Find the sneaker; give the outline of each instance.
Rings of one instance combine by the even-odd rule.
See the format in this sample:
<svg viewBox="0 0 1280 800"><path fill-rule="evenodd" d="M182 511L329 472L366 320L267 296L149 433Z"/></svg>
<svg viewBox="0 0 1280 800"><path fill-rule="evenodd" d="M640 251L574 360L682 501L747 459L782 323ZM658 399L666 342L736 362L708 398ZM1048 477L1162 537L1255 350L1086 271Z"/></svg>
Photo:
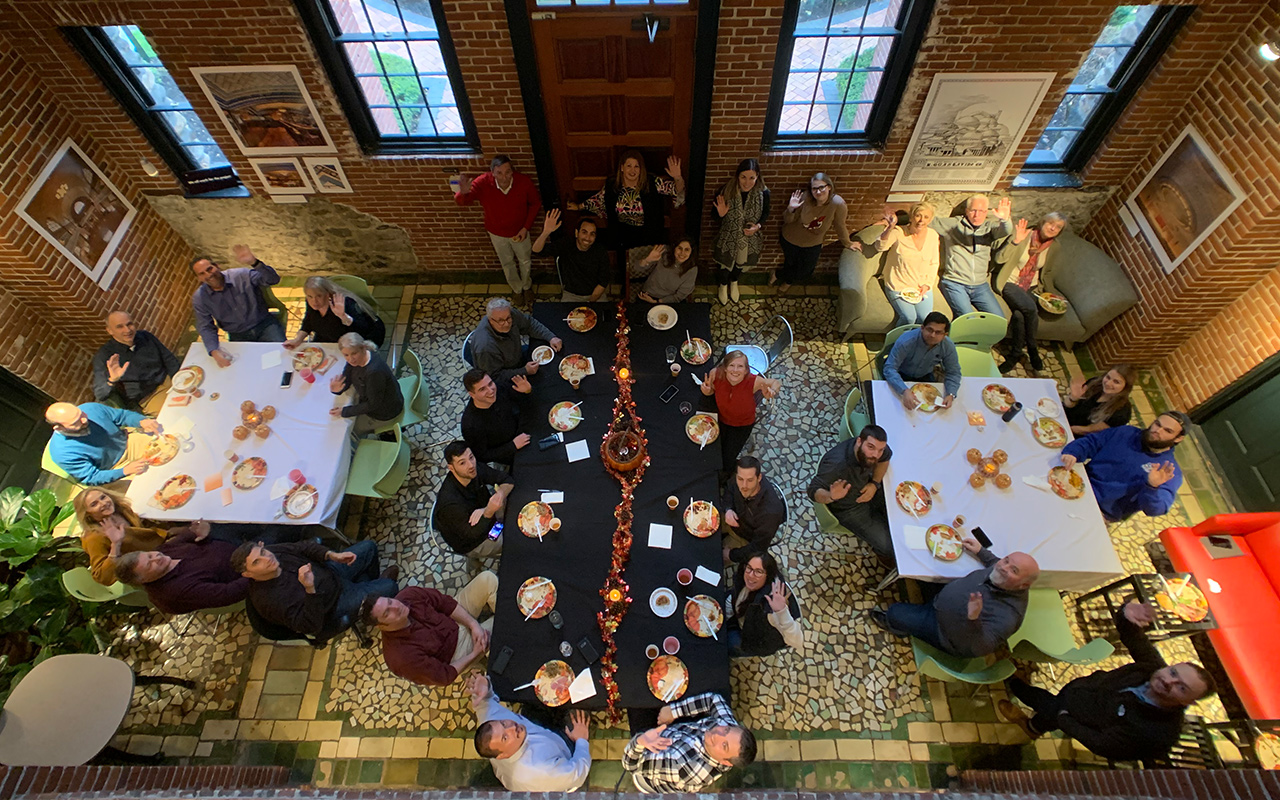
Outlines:
<svg viewBox="0 0 1280 800"><path fill-rule="evenodd" d="M786 295L791 287L791 285L785 282L777 284L777 295Z"/></svg>
<svg viewBox="0 0 1280 800"><path fill-rule="evenodd" d="M729 301L728 290L728 286L723 284L718 287L718 298L721 305L727 305Z"/></svg>
<svg viewBox="0 0 1280 800"><path fill-rule="evenodd" d="M771 286L777 283L777 270L769 270L768 280L767 283Z"/></svg>
<svg viewBox="0 0 1280 800"><path fill-rule="evenodd" d="M1007 375L1017 367L1017 361L1013 358L1007 358L997 367L1001 375Z"/></svg>
<svg viewBox="0 0 1280 800"><path fill-rule="evenodd" d="M732 301L736 303L739 302L740 298L739 283L736 281L732 281L729 286L729 295Z"/></svg>
<svg viewBox="0 0 1280 800"><path fill-rule="evenodd" d="M1010 701L1002 698L997 704L997 708L1001 716L1010 722L1016 725L1031 739L1039 738L1042 734L1034 730L1030 723L1030 720L1023 711Z"/></svg>
<svg viewBox="0 0 1280 800"><path fill-rule="evenodd" d="M872 623L882 630L893 635L902 637L907 635L900 632L892 626L888 619L886 610L879 608L874 608L868 613Z"/></svg>
<svg viewBox="0 0 1280 800"><path fill-rule="evenodd" d="M400 569L398 565L392 564L382 571L379 575L379 579L388 579L393 581L397 580L400 574Z"/></svg>

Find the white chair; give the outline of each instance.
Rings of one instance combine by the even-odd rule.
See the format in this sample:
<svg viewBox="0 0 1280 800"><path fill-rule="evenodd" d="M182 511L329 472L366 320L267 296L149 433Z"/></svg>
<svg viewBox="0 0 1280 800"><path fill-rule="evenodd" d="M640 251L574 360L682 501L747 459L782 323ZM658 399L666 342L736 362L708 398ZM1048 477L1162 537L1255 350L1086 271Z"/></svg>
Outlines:
<svg viewBox="0 0 1280 800"><path fill-rule="evenodd" d="M738 349L746 355L750 372L763 376L792 344L794 339L793 329L788 321L780 315L775 315L754 338L767 342L771 335L776 335L767 351L759 345L749 344L739 344L727 345L724 350L725 354Z"/></svg>

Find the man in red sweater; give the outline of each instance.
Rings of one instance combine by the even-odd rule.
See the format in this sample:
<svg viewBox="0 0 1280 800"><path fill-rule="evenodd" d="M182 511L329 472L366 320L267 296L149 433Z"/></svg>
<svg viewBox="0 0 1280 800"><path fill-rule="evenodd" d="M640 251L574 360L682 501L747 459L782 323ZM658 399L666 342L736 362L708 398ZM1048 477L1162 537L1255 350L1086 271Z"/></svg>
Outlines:
<svg viewBox="0 0 1280 800"><path fill-rule="evenodd" d="M532 287L531 270L531 242L529 233L541 208L541 201L537 190L530 178L516 171L507 155L497 155L492 159L490 172L479 176L469 182L465 175L459 176L459 190L454 196L456 203L465 206L478 201L483 209L485 228L501 263L507 280L518 302L525 302Z"/></svg>
<svg viewBox="0 0 1280 800"><path fill-rule="evenodd" d="M492 612L496 607L497 575L488 569L478 575L453 598L434 589L419 587L406 587L393 598L368 596L361 606L358 616L366 629L375 627L382 632L384 658L388 667L394 674L421 685L442 686L453 682L459 673L487 653L493 617L481 623L476 619L486 607Z"/></svg>

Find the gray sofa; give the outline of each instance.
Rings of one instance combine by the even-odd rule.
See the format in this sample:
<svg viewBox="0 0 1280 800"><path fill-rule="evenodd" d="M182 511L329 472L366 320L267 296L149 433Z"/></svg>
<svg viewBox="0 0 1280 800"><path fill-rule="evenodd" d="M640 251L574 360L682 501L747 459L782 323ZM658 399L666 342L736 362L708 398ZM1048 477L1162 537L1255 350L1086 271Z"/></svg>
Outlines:
<svg viewBox="0 0 1280 800"><path fill-rule="evenodd" d="M1059 265L1053 272L1053 283L1071 305L1066 314L1054 316L1042 312L1038 338L1048 341L1062 341L1069 347L1087 340L1106 324L1139 301L1138 295L1121 267L1097 247L1071 232L1063 232L1056 246L1063 248L1057 257ZM845 249L839 262L838 328L846 340L857 334L884 334L893 327L894 312L884 294L879 277L887 254L875 252L874 241L884 230L882 223L859 230L854 237L863 244L863 253ZM952 317L951 311L940 291L933 291L934 309ZM1001 286L1013 266L1008 264L995 275L994 287ZM1009 310L1001 297L1001 306L1007 319Z"/></svg>

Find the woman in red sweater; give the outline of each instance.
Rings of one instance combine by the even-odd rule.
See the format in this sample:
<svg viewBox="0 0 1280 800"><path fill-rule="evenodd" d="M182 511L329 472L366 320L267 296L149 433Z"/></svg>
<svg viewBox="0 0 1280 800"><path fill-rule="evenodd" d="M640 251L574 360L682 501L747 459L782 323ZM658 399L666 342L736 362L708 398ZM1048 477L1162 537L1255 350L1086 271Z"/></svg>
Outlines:
<svg viewBox="0 0 1280 800"><path fill-rule="evenodd" d="M736 349L725 354L717 367L707 373L701 384L701 392L708 397L714 395L718 413L722 454L722 470L727 473L733 471L740 452L752 432L756 419L756 407L755 392L759 391L766 398L776 397L781 388L781 381L750 374L746 355Z"/></svg>

